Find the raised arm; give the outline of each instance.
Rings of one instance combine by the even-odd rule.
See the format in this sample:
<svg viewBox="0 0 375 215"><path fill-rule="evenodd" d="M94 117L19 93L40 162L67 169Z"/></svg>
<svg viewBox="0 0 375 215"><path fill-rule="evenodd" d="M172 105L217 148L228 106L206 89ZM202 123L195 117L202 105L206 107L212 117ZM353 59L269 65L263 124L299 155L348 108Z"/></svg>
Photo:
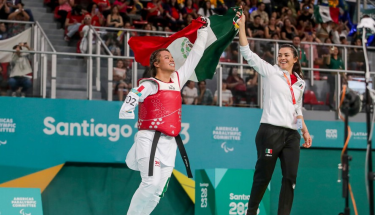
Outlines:
<svg viewBox="0 0 375 215"><path fill-rule="evenodd" d="M141 100L141 102L148 96L154 94L157 92L158 88L156 84L150 81L145 81L138 87L132 89L128 94L120 110L119 114L119 118L122 119L133 119L135 118L134 111L136 107Z"/></svg>
<svg viewBox="0 0 375 215"><path fill-rule="evenodd" d="M177 72L178 72L180 83L181 89L193 73L203 54L206 47L206 44L208 36L209 19L206 18L207 22L207 27L202 27L202 28L198 30L198 33L197 38L192 49L189 54L185 62Z"/></svg>
<svg viewBox="0 0 375 215"><path fill-rule="evenodd" d="M240 51L245 60L247 61L250 66L254 68L257 72L263 76L268 76L271 72L276 70L273 67L273 66L261 59L258 55L254 53L250 50L246 35L245 28L245 17L246 16L242 15L239 24L240 28L239 29L239 35Z"/></svg>

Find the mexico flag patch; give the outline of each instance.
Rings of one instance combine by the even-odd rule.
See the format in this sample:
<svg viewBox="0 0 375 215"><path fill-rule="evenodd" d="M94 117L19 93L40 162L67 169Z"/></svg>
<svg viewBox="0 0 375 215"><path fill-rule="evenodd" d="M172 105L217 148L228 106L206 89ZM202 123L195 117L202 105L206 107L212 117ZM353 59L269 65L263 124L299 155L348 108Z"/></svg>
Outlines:
<svg viewBox="0 0 375 215"><path fill-rule="evenodd" d="M266 156L272 156L272 149L268 149L268 148L265 150Z"/></svg>

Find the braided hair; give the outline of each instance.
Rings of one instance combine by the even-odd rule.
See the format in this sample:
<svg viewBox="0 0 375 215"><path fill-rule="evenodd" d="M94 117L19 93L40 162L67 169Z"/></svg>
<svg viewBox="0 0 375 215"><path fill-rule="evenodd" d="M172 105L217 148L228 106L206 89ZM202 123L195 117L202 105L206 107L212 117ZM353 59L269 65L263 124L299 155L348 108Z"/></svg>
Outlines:
<svg viewBox="0 0 375 215"><path fill-rule="evenodd" d="M150 69L151 77L155 77L157 72L157 70L154 64L155 62L159 62L160 60L160 52L164 51L171 52L168 49L164 48L160 49L159 49L153 52L150 57Z"/></svg>
<svg viewBox="0 0 375 215"><path fill-rule="evenodd" d="M293 56L293 57L297 57L297 62L293 64L292 73L296 73L299 77L303 79L303 76L299 59L299 53L297 49L294 45L288 44L284 44L280 46L280 50L282 48L290 48L292 50Z"/></svg>

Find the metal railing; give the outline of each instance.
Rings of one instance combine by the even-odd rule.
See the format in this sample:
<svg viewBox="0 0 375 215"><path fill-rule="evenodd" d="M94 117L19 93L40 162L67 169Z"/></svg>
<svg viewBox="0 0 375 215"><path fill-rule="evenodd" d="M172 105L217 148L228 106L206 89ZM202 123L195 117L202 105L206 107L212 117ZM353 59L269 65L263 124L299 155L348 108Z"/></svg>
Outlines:
<svg viewBox="0 0 375 215"><path fill-rule="evenodd" d="M342 57L345 64L345 70L339 70L323 68L314 68L314 58L318 57L314 55L314 46L320 46L325 45L324 43L308 42L301 42L301 46L310 45L308 52L309 56L309 63L308 67L302 67L302 70L308 72L307 76L310 81L309 83L311 87L314 86L314 71L335 73L337 76L342 73L347 73L363 75L365 71L351 70L348 69L348 50L354 48L363 50L361 46L348 45L334 44L327 44L328 47L333 45L338 48L343 49ZM127 42L130 38L130 35L135 33L139 34L150 33L154 35L163 36L169 36L175 32L154 31L133 29L120 28L98 27L100 28L95 28L102 33L108 31L124 31L124 41L123 43L125 56L130 56L130 48ZM236 63L223 62L219 62L219 66L217 78L217 82L218 96L219 106L222 106L221 97L221 82L223 75L223 66L235 66L239 68L240 77L244 78L244 73L243 71L244 67L249 67L249 65L243 63L243 59L240 55ZM276 40L257 38L248 38L249 41L261 42L266 43L271 43L271 42L275 44L275 50L278 50L280 44L291 43L291 41L280 40ZM258 106L262 109L262 95L261 91L262 87L262 83L261 78L258 78ZM340 88L340 79L336 77L337 87ZM273 53L275 62L277 62L277 53L276 51ZM368 47L369 51L375 51L375 47ZM235 37L233 41L238 41L239 37ZM136 73L133 73L133 79L136 79ZM335 93L337 94L341 91L338 88ZM375 71L371 71L371 74L375 74ZM238 47L238 54L239 52L239 45ZM375 62L375 59L372 61Z"/></svg>
<svg viewBox="0 0 375 215"><path fill-rule="evenodd" d="M40 85L40 94L42 98L47 98L47 75L49 69L51 72L51 98L56 98L56 67L57 59L56 54L50 55L51 59L51 69L48 68L48 55L43 53L40 55L34 55L34 73L33 77L34 81L33 83L39 83ZM56 53L55 49L41 26L37 20L34 26L34 50L42 52L49 51ZM38 82L38 72L41 75ZM39 86L34 84L34 89Z"/></svg>
<svg viewBox="0 0 375 215"><path fill-rule="evenodd" d="M51 98L56 98L56 56L84 57L87 61L87 99L92 100L93 76L93 58L95 61L96 69L95 86L97 91L101 91L100 75L101 58L107 59L108 63L107 74L108 90L107 100L112 100L113 59L129 59L134 60L134 57L130 56L130 48L127 42L130 38L132 34L150 33L154 35L165 36L169 36L175 32L171 32L153 31L121 28L97 27L90 26L90 32L88 35L88 54L81 54L61 52L56 52L51 43L38 23L36 23L34 33L34 43L37 48L33 51L23 51L31 53L38 54L39 57L34 56L34 73L39 70L36 69L40 67L42 72L41 85L41 94L44 99L46 97L47 75L46 56L52 56L51 65ZM344 73L363 75L365 71L349 70L347 63L345 63L345 70L338 70L322 68L314 68L313 65L314 58L313 45L318 46L326 45L321 43L306 42L302 42L301 45L310 45L309 52L309 60L310 64L306 67L301 68L303 71L307 71L310 87L314 86L314 71L336 73L336 81L337 85L336 98L340 91L340 83L339 74ZM224 75L223 68L230 67L238 67L240 76L244 78L244 68L249 68L249 65L244 64L242 56L239 53L237 62L219 62L219 66L216 74L217 78L218 105L222 107L222 92L221 81ZM105 34L109 31L121 32L123 36L123 44L124 56L114 56L107 46L105 41L101 38L101 34ZM291 41L263 39L257 38L248 38L249 41L252 41L275 44L275 50L273 54L273 59L277 60L277 52L278 48L281 43L291 43ZM354 48L363 49L359 46L335 44L331 44L335 46L343 49L343 61L347 62L348 54L348 49ZM137 83L138 64L134 61L132 69L132 86L135 87ZM259 107L262 108L262 79L258 77L258 91L257 102ZM370 47L368 51L375 51L375 48ZM237 36L232 43L239 41ZM13 52L10 50L0 50L1 51L8 51ZM101 54L101 50L104 50L104 54ZM51 48L47 51L46 46ZM371 75L375 74L372 70ZM34 75L36 80L37 75ZM239 52L239 45L237 51Z"/></svg>
<svg viewBox="0 0 375 215"><path fill-rule="evenodd" d="M42 51L40 52L49 51L56 53L56 51L45 33L39 22L20 21L8 20L0 20L0 22L10 24L20 24L31 25L31 37L30 48L36 51ZM39 92L40 97L46 98L47 92L46 88L47 80L47 70L48 60L46 55L42 53L43 54L37 55L32 56L33 78L33 85L34 91ZM52 61L51 65L52 69L51 68L52 73L56 73L56 55L51 55ZM56 89L53 85L55 86L56 80L52 80L52 94L56 93Z"/></svg>

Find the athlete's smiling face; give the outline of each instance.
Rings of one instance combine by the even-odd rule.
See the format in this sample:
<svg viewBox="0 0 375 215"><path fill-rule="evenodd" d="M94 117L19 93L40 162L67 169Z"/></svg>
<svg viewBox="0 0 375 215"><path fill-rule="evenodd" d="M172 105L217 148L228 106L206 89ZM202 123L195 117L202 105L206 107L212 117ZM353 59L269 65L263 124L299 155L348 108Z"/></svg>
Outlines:
<svg viewBox="0 0 375 215"><path fill-rule="evenodd" d="M286 47L284 47L280 49L278 55L278 64L280 67L282 69L291 72L289 71L293 71L292 70L294 63L296 63L298 59L296 56L295 58L292 52L292 48Z"/></svg>
<svg viewBox="0 0 375 215"><path fill-rule="evenodd" d="M163 71L174 72L175 70L175 63L173 58L170 52L166 51L161 51L159 54L159 61L155 62L154 64L156 68L158 68Z"/></svg>

